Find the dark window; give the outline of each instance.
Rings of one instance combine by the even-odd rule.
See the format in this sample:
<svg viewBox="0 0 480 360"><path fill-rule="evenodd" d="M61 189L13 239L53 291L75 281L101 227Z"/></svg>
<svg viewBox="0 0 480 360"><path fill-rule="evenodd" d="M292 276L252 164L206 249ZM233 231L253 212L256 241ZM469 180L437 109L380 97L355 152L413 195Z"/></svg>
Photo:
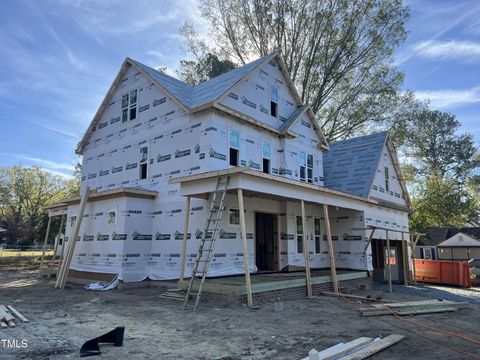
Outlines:
<svg viewBox="0 0 480 360"><path fill-rule="evenodd" d="M128 109L123 109L122 112L122 122L126 122L128 119Z"/></svg>
<svg viewBox="0 0 480 360"><path fill-rule="evenodd" d="M297 240L297 253L303 253L303 229L302 218L301 216L297 216L296 218Z"/></svg>
<svg viewBox="0 0 480 360"><path fill-rule="evenodd" d="M320 249L321 229L320 222L320 218L315 218L314 221L314 227L315 245L315 252L316 254L320 254L321 250Z"/></svg>
<svg viewBox="0 0 480 360"><path fill-rule="evenodd" d="M263 172L268 174L269 172L270 174L270 160L264 158L263 161Z"/></svg>
<svg viewBox="0 0 480 360"><path fill-rule="evenodd" d="M229 156L229 162L231 166L238 166L239 160L238 158L239 152L237 149L231 148L230 147Z"/></svg>
<svg viewBox="0 0 480 360"><path fill-rule="evenodd" d="M301 181L305 181L305 170L306 170L305 166L300 166L300 179Z"/></svg>
<svg viewBox="0 0 480 360"><path fill-rule="evenodd" d="M142 163L144 164L140 164L140 179L142 180L147 178L147 163Z"/></svg>
<svg viewBox="0 0 480 360"><path fill-rule="evenodd" d="M271 116L276 117L277 117L277 107L278 107L277 103L276 103L272 101L271 100L271 105L270 112Z"/></svg>
<svg viewBox="0 0 480 360"><path fill-rule="evenodd" d="M132 120L136 119L136 107L132 107L130 110L130 120Z"/></svg>

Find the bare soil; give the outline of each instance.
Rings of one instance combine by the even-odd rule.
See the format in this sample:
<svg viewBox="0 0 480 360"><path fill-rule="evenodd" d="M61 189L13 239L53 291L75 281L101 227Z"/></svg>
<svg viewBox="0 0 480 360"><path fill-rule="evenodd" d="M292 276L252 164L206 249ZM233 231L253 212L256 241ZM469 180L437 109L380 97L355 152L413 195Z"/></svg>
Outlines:
<svg viewBox="0 0 480 360"><path fill-rule="evenodd" d="M31 323L20 323L16 328L0 329L0 339L27 340L27 347L7 348L0 343L0 359L79 359L79 349L86 340L96 337L118 326L126 326L123 348L101 344L101 359L197 359L201 360L278 359L303 359L311 348L320 350L341 342L347 342L362 336L377 337L395 333L407 336L403 341L373 356L372 359L459 359L480 358L480 346L460 338L421 327L419 323L480 340L480 305L472 304L469 308L453 313L428 314L404 318L418 323L412 323L391 316L361 317L357 309L366 305L355 301L331 297L321 297L313 299L284 300L284 312L273 312L273 303L262 304L258 310L251 310L241 305L213 303L201 304L196 313L183 311L181 302L159 298L166 287L159 286L116 289L112 291L98 292L86 290L81 285L69 284L64 290L55 289L53 280L38 278L35 268L28 264L0 266L0 304L13 305L29 319ZM395 294L382 294L390 300L420 300L418 296ZM375 294L371 291L358 291L360 295Z"/></svg>

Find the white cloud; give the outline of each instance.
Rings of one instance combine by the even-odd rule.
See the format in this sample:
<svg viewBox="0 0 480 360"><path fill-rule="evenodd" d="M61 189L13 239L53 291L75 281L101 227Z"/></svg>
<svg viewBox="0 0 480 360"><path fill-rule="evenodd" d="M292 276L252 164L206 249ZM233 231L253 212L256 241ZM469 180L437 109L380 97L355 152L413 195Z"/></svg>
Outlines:
<svg viewBox="0 0 480 360"><path fill-rule="evenodd" d="M430 40L418 43L413 47L416 54L422 57L443 60L450 60L457 59L467 61L480 60L480 42L464 41L458 41L454 40L448 41L440 41Z"/></svg>
<svg viewBox="0 0 480 360"><path fill-rule="evenodd" d="M433 90L419 91L415 91L416 97L421 100L430 100L431 105L436 108L454 108L463 105L471 104L476 103L480 103L480 86L467 89L454 90L448 89Z"/></svg>

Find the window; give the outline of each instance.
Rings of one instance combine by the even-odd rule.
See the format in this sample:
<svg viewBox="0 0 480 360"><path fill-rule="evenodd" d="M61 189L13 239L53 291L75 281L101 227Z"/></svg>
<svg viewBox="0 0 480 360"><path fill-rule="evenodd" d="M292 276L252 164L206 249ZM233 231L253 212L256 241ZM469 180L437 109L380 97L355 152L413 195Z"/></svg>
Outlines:
<svg viewBox="0 0 480 360"><path fill-rule="evenodd" d="M384 168L385 180L385 188L388 193L389 190L389 171L388 167L386 167Z"/></svg>
<svg viewBox="0 0 480 360"><path fill-rule="evenodd" d="M320 249L321 237L321 233L320 218L314 218L314 234L315 248L315 252L316 254L320 254L321 250Z"/></svg>
<svg viewBox="0 0 480 360"><path fill-rule="evenodd" d="M137 111L137 90L134 90L129 93L123 95L122 98L122 122L125 122L129 120L133 120L136 119Z"/></svg>
<svg viewBox="0 0 480 360"><path fill-rule="evenodd" d="M300 152L299 155L299 161L300 169L299 173L300 181L306 181L306 155L304 152Z"/></svg>
<svg viewBox="0 0 480 360"><path fill-rule="evenodd" d="M130 95L126 94L122 96L122 122L124 122L128 121L128 104L129 96Z"/></svg>
<svg viewBox="0 0 480 360"><path fill-rule="evenodd" d="M263 143L262 151L263 161L263 172L266 173L270 173L270 166L271 152L271 148L269 143Z"/></svg>
<svg viewBox="0 0 480 360"><path fill-rule="evenodd" d="M268 159L263 158L263 173L269 174L270 172L270 160Z"/></svg>
<svg viewBox="0 0 480 360"><path fill-rule="evenodd" d="M297 236L296 234L297 244L297 253L303 253L303 231L302 218L301 216L297 216L296 219L296 230Z"/></svg>
<svg viewBox="0 0 480 360"><path fill-rule="evenodd" d="M277 117L278 111L278 89L277 87L272 85L271 88L271 93L270 112L271 116L276 117Z"/></svg>
<svg viewBox="0 0 480 360"><path fill-rule="evenodd" d="M229 154L229 164L232 166L238 166L239 164L239 132L234 130L230 130L230 140L229 145L230 143Z"/></svg>
<svg viewBox="0 0 480 360"><path fill-rule="evenodd" d="M116 218L115 220L116 216L116 215L114 211L110 211L108 214L108 224L115 224Z"/></svg>
<svg viewBox="0 0 480 360"><path fill-rule="evenodd" d="M139 171L139 176L140 180L143 180L147 178L147 171L148 151L148 147L145 146L140 148Z"/></svg>
<svg viewBox="0 0 480 360"><path fill-rule="evenodd" d="M312 154L308 154L307 157L307 182L312 183L313 181L313 156Z"/></svg>
<svg viewBox="0 0 480 360"><path fill-rule="evenodd" d="M239 215L239 210L237 209L229 209L229 215L228 217L229 221L229 225L238 225L240 224Z"/></svg>

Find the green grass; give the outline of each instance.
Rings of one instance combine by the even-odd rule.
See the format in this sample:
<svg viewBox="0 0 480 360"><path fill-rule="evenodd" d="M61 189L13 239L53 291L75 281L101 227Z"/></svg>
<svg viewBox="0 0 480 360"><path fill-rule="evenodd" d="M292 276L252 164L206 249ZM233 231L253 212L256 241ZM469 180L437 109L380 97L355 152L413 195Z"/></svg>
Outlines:
<svg viewBox="0 0 480 360"><path fill-rule="evenodd" d="M41 250L28 250L24 251L14 250L5 250L7 249L1 250L0 248L0 258L19 257L30 257L41 256L43 251ZM45 256L52 256L53 254L53 250L48 250L45 252Z"/></svg>

